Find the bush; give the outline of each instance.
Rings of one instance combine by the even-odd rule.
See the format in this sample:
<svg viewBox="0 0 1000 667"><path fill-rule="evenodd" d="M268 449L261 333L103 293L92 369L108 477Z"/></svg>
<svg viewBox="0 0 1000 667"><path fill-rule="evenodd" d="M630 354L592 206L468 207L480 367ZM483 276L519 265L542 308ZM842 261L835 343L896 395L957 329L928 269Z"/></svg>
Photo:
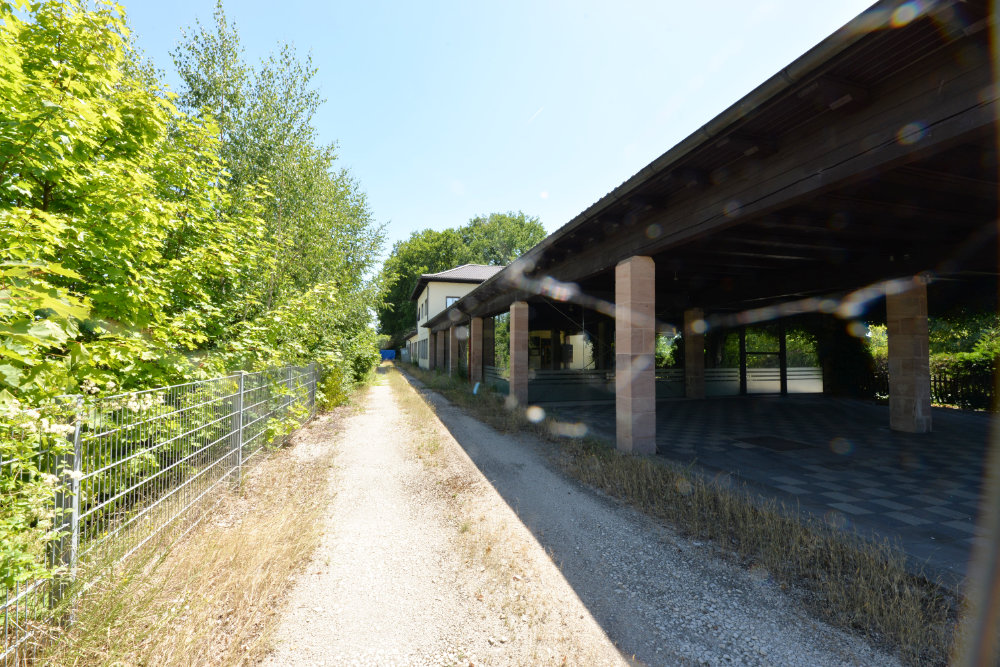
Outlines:
<svg viewBox="0 0 1000 667"><path fill-rule="evenodd" d="M932 392L934 400L951 405L956 405L964 409L990 409L993 401L995 371L998 366L998 357L993 354L984 354L980 351L946 354L931 355L930 368L932 379Z"/></svg>

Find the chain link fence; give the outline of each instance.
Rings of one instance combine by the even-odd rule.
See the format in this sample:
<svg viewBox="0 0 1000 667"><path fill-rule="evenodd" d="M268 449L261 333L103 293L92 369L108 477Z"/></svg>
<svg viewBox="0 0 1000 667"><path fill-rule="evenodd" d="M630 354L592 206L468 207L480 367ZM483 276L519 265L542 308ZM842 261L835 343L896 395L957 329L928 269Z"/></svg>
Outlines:
<svg viewBox="0 0 1000 667"><path fill-rule="evenodd" d="M315 413L319 368L316 364L248 373L111 396L89 397L73 396L38 411L37 432L65 434L67 445L49 448L37 455L38 470L57 479L53 510L55 537L33 556L58 569L54 578L26 582L5 590L0 608L0 667L29 664L55 627L64 621L56 611L64 605L67 588L76 577L80 559L99 558L118 563L173 526L180 538L198 522L189 520L192 509L223 483L238 485L246 462L290 429L301 425ZM0 466L8 476L17 474L18 461L0 459Z"/></svg>

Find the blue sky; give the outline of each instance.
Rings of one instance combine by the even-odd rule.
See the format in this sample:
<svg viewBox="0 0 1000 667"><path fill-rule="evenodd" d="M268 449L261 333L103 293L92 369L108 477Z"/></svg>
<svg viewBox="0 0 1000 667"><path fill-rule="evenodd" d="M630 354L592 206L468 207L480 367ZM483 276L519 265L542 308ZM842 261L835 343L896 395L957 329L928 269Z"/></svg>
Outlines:
<svg viewBox="0 0 1000 667"><path fill-rule="evenodd" d="M805 2L801 0L619 1L392 2L375 0L348 2L229 0L226 15L237 24L249 60L255 62L285 41L314 56L321 93L327 100L315 120L323 142L338 142L341 165L348 167L366 191L376 220L387 225L387 247L418 229L455 227L477 214L518 209L539 217L550 233L870 5L870 1ZM124 4L140 47L175 82L169 54L185 26L210 22L215 0L133 0Z"/></svg>

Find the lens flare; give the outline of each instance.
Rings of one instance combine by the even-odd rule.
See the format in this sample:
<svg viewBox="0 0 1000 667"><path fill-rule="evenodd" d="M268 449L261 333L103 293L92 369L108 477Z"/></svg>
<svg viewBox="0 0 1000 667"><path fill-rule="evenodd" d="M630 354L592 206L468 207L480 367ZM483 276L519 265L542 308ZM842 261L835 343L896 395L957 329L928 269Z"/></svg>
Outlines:
<svg viewBox="0 0 1000 667"><path fill-rule="evenodd" d="M908 24L923 14L925 10L923 3L915 0L900 5L892 14L890 21L890 25L894 28L900 28Z"/></svg>
<svg viewBox="0 0 1000 667"><path fill-rule="evenodd" d="M545 410L537 405L535 406L531 406L527 408L525 413L528 420L533 423L541 423L545 418Z"/></svg>
<svg viewBox="0 0 1000 667"><path fill-rule="evenodd" d="M842 437L834 437L830 443L830 450L839 455L846 456L853 452L854 447L851 441Z"/></svg>
<svg viewBox="0 0 1000 667"><path fill-rule="evenodd" d="M926 136L927 130L926 125L920 122L912 122L905 125L898 130L896 137L897 141L902 145L911 145L917 143Z"/></svg>
<svg viewBox="0 0 1000 667"><path fill-rule="evenodd" d="M847 332L852 336L856 338L862 339L866 338L868 331L867 327L862 321L854 320L847 325Z"/></svg>

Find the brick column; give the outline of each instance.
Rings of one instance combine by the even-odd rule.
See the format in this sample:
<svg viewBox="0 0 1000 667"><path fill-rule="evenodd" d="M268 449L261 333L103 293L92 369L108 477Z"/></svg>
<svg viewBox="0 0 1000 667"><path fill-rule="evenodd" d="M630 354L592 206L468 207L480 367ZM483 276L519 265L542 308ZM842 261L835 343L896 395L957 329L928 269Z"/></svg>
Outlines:
<svg viewBox="0 0 1000 667"><path fill-rule="evenodd" d="M469 340L470 352L469 368L470 376L470 382L474 384L479 383L483 381L483 347L484 343L483 328L484 321L483 318L473 317L470 324L470 336Z"/></svg>
<svg viewBox="0 0 1000 667"><path fill-rule="evenodd" d="M894 430L915 433L931 432L931 409L927 306L927 289L924 283L915 281L912 288L903 293L887 294L886 301L888 344L890 419L890 428Z"/></svg>
<svg viewBox="0 0 1000 667"><path fill-rule="evenodd" d="M526 302L521 301L510 304L510 375L509 379L510 395L518 404L525 405L528 400L528 390L529 322L529 307Z"/></svg>
<svg viewBox="0 0 1000 667"><path fill-rule="evenodd" d="M446 344L446 332L442 331L436 332L436 347L437 349L435 370L443 370L446 366L445 352Z"/></svg>
<svg viewBox="0 0 1000 667"><path fill-rule="evenodd" d="M482 339L483 361L483 366L496 367L496 356L495 329L496 323L495 318L491 317L483 319L483 334Z"/></svg>
<svg viewBox="0 0 1000 667"><path fill-rule="evenodd" d="M656 449L655 356L655 266L651 257L635 256L619 263L615 270L616 419L617 423L617 449L640 454L654 454Z"/></svg>
<svg viewBox="0 0 1000 667"><path fill-rule="evenodd" d="M428 352L428 364L427 366L428 370L434 370L437 363L437 346L436 344L437 334L432 332L429 335L427 342ZM418 360L418 366L419 364L419 358Z"/></svg>
<svg viewBox="0 0 1000 667"><path fill-rule="evenodd" d="M459 333L459 325L452 325L448 331L449 338L448 349L448 360L447 373L450 375L456 375L459 370L460 344L458 333Z"/></svg>
<svg viewBox="0 0 1000 667"><path fill-rule="evenodd" d="M685 397L690 398L705 398L705 381L704 362L705 352L703 319L704 315L702 309L696 308L684 311L684 330L683 334L685 357L684 375L685 381ZM699 322L703 323L699 331L695 331L695 325Z"/></svg>
<svg viewBox="0 0 1000 667"><path fill-rule="evenodd" d="M596 367L602 370L610 370L612 366L610 358L611 341L609 340L610 336L608 331L609 327L607 322L602 321L598 323L597 332L597 358Z"/></svg>
<svg viewBox="0 0 1000 667"><path fill-rule="evenodd" d="M561 346L561 332L555 328L550 331L550 341L551 361L550 366L551 370L560 370L562 357Z"/></svg>

